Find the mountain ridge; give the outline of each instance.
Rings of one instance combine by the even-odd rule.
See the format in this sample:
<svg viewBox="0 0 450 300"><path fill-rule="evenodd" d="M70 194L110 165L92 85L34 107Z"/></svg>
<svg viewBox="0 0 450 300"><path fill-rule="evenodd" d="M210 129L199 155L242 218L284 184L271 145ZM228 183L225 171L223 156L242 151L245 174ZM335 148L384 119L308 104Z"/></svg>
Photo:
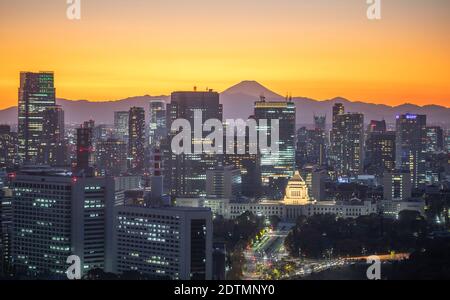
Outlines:
<svg viewBox="0 0 450 300"><path fill-rule="evenodd" d="M385 104L377 104L361 101L350 100L343 97L335 97L331 99L319 100L306 97L293 97L292 101L297 104L297 124L313 124L313 115L328 115L327 122L330 123L331 110L333 105L338 102L344 103L347 112L362 112L365 116L365 122L384 119L392 124L397 114L411 113L426 114L429 118L429 123L450 125L450 108L432 104L421 106L409 103L405 103L397 106L392 106ZM79 124L88 119L93 119L99 124L112 124L114 111L124 111L133 106L144 107L148 116L149 110L148 103L152 100L159 100L170 101L170 96L162 95L158 96L145 95L128 97L123 99L102 101L95 102L84 99L79 100L57 99L57 104L61 105L65 111L66 124ZM247 80L234 85L220 93L220 100L224 107L224 119L248 118L253 112L254 102L259 101L261 96L265 97L267 101L284 101L285 97L281 96L255 81ZM11 107L0 111L0 123L17 124L17 107Z"/></svg>

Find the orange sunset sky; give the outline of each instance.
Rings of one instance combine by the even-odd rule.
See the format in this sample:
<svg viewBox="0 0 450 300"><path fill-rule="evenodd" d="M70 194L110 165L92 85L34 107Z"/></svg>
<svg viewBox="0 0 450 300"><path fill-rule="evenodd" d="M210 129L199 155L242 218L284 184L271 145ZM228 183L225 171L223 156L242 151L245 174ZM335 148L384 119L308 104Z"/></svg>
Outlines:
<svg viewBox="0 0 450 300"><path fill-rule="evenodd" d="M0 109L16 105L20 71L55 71L56 97L69 99L110 100L146 94L155 95L168 94L175 90L191 90L194 85L221 91L243 80L256 80L279 94L310 97L321 100L339 96L354 100L395 105L407 102L423 105L432 104L450 106L450 0L382 0L382 21L369 21L366 16L367 0L124 0L82 0L81 21L71 21L66 18L66 0L0 0Z"/></svg>

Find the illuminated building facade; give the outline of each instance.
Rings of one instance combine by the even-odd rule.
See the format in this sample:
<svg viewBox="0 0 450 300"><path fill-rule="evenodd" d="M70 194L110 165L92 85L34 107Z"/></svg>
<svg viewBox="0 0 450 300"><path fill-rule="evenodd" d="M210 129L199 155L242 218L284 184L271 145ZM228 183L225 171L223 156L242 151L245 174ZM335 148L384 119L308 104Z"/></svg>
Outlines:
<svg viewBox="0 0 450 300"><path fill-rule="evenodd" d="M330 134L332 153L332 165L334 166L337 176L344 176L353 177L362 173L363 169L364 141L364 115L357 113L345 113L343 105L338 103L333 108L333 127Z"/></svg>
<svg viewBox="0 0 450 300"><path fill-rule="evenodd" d="M201 196L206 194L206 171L215 168L223 163L223 155L219 155L215 153L210 153L194 154L194 144L206 143L206 138L211 132L203 132L202 140L196 140L194 133L195 126L194 125L194 114L197 110L202 112L202 120L196 120L204 124L206 120L213 119L223 121L223 108L219 101L219 93L211 91L201 92L196 91L190 92L174 92L171 96L171 102L168 106L168 128L171 128L173 122L178 119L185 119L190 123L191 131L191 154L184 153L176 156L172 151L162 150L168 157L164 158L166 176L170 176L170 183L166 183L171 187L171 194L184 197L192 197ZM169 148L171 139L179 133L179 131L170 131L170 135Z"/></svg>
<svg viewBox="0 0 450 300"><path fill-rule="evenodd" d="M397 116L396 125L396 167L397 169L410 172L413 185L415 187L425 184L426 178L425 170L426 166L425 156L426 150L427 137L426 133L427 131L426 127L427 119L426 115L406 114Z"/></svg>
<svg viewBox="0 0 450 300"><path fill-rule="evenodd" d="M66 260L71 255L79 255L83 273L95 268L108 268L105 264L106 251L113 246L108 244L112 239L107 237L107 228L113 226L107 224L108 215L112 216L112 207L114 203L115 195L114 180L110 178L80 178L74 177L62 170L43 168L23 169L13 181L14 196L13 207L13 232L12 255L15 268L30 275L53 276L60 276L64 279L67 268Z"/></svg>
<svg viewBox="0 0 450 300"><path fill-rule="evenodd" d="M128 142L129 128L129 112L127 111L117 111L119 112L114 112L114 125L115 137L127 143Z"/></svg>
<svg viewBox="0 0 450 300"><path fill-rule="evenodd" d="M145 109L138 107L132 107L129 112L129 135L128 156L130 160L130 171L134 174L140 174L144 173L145 165Z"/></svg>
<svg viewBox="0 0 450 300"><path fill-rule="evenodd" d="M434 153L445 150L444 149L444 132L442 128L438 126L434 126L430 127L427 127L426 131L427 139L426 151L429 153Z"/></svg>
<svg viewBox="0 0 450 300"><path fill-rule="evenodd" d="M0 168L12 169L18 163L17 154L17 134L12 132L9 125L0 125Z"/></svg>
<svg viewBox="0 0 450 300"><path fill-rule="evenodd" d="M242 183L241 183L242 195L248 197L258 197L262 194L261 187L260 155L261 154L250 154L250 147L249 131L248 127L246 130L245 145L245 154L238 154L238 137L236 134L234 137L233 151L227 151L224 158L224 165L233 166L240 170L241 175Z"/></svg>
<svg viewBox="0 0 450 300"><path fill-rule="evenodd" d="M66 159L67 151L64 139L65 134L64 113L61 106L54 106L52 107L47 107L43 112L43 130L42 139L38 149L38 162L42 164L53 166L62 166L66 165L67 157Z"/></svg>
<svg viewBox="0 0 450 300"><path fill-rule="evenodd" d="M296 164L297 168L302 168L306 164L312 164L320 166L326 164L326 135L325 131L317 128L312 130L302 127L297 131L296 150Z"/></svg>
<svg viewBox="0 0 450 300"><path fill-rule="evenodd" d="M181 207L165 207L155 208L131 206L116 207L114 222L114 272L119 274L128 271L132 271L177 280L211 280L212 276L212 214L210 209Z"/></svg>
<svg viewBox="0 0 450 300"><path fill-rule="evenodd" d="M310 199L308 189L306 183L303 179L298 171L296 171L293 177L290 179L286 188L285 195L283 203L286 205L305 205L310 203Z"/></svg>
<svg viewBox="0 0 450 300"><path fill-rule="evenodd" d="M398 171L385 174L383 179L384 197L385 200L394 201L401 201L406 200L411 197L412 191L411 174L408 172L401 172Z"/></svg>
<svg viewBox="0 0 450 300"><path fill-rule="evenodd" d="M93 130L94 124L92 120L81 125L81 127L76 130L77 134L76 155L77 159L75 171L76 174L92 175L93 173L92 164L93 166Z"/></svg>
<svg viewBox="0 0 450 300"><path fill-rule="evenodd" d="M381 178L385 172L390 172L394 171L396 166L395 162L396 158L396 132L369 132L367 136L366 145L365 165L365 169L368 174L375 175Z"/></svg>
<svg viewBox="0 0 450 300"><path fill-rule="evenodd" d="M96 168L101 175L108 176L119 176L127 171L127 144L121 140L115 139L107 139L109 140L98 142L95 153L96 155Z"/></svg>
<svg viewBox="0 0 450 300"><path fill-rule="evenodd" d="M41 72L37 73L25 72L21 72L20 77L19 97L18 106L18 131L19 153L22 161L26 163L37 163L39 147L42 140L44 128L44 119L43 112L49 107L54 107L56 104L54 82L54 72Z"/></svg>
<svg viewBox="0 0 450 300"><path fill-rule="evenodd" d="M288 179L294 175L295 163L295 135L296 113L296 105L290 100L283 102L266 102L263 96L261 101L255 103L254 112L255 117L258 122L258 130L265 130L259 125L260 120L268 120L268 126L267 130L268 134L267 139L269 142L271 139L271 120L279 120L279 150L278 154L273 154L261 151L261 170L262 184L266 186L270 185L271 179L280 179L278 178Z"/></svg>
<svg viewBox="0 0 450 300"><path fill-rule="evenodd" d="M166 103L162 100L154 100L149 103L150 109L149 135L149 145L152 147L159 147L160 145L161 139L167 135L167 129L166 122L167 124L166 107Z"/></svg>
<svg viewBox="0 0 450 300"><path fill-rule="evenodd" d="M241 195L242 191L242 180L240 170L232 166L228 166L224 167L218 167L213 170L207 170L206 175L206 191L207 197L227 198L228 199L234 200L238 199Z"/></svg>

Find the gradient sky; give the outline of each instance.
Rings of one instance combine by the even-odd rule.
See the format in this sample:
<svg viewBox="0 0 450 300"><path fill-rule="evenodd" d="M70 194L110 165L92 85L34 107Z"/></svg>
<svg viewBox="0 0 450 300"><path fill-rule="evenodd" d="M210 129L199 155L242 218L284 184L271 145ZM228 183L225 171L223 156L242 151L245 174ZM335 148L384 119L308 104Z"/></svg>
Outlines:
<svg viewBox="0 0 450 300"><path fill-rule="evenodd" d="M142 0L82 0L82 21L70 21L66 19L66 0L0 0L0 109L16 105L20 71L52 70L56 72L57 97L72 99L111 100L146 94L154 95L167 94L174 90L210 87L220 91L242 80L256 80L278 93L322 99L340 96L351 99L393 105L405 103L450 105L450 0L383 0L383 20L370 22L366 17L367 0Z"/></svg>

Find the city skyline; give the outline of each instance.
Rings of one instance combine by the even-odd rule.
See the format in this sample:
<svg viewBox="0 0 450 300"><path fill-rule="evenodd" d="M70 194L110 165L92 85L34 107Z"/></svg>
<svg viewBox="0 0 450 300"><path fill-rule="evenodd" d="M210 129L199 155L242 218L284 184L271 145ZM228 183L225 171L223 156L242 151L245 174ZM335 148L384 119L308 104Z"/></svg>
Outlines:
<svg viewBox="0 0 450 300"><path fill-rule="evenodd" d="M33 280L193 280L195 285L180 283L166 291L174 295L281 295L281 288L272 281L321 280L450 280L450 59L450 2L446 0L352 0L342 1L320 0L189 0L39 0L0 0L0 247L0 281ZM165 292L166 288L158 283L158 291ZM218 285L210 280L228 281Z"/></svg>
<svg viewBox="0 0 450 300"><path fill-rule="evenodd" d="M1 12L0 33L5 42L0 51L0 61L3 67L0 71L0 110L14 105L17 98L17 73L23 70L54 70L58 75L58 94L61 98L97 101L116 99L145 94L168 95L174 90L191 90L192 86L210 87L220 91L244 79L255 80L269 86L282 96L287 93L322 100L339 96L356 101L396 105L409 102L420 105L436 104L449 107L450 89L449 63L446 58L450 48L447 37L449 33L449 3L445 1L400 1L383 3L383 18L375 22L367 19L365 14L367 7L366 1L352 0L344 4L321 1L309 2L284 0L282 4L273 1L238 3L234 1L223 3L198 0L188 3L134 1L133 5L125 6L116 1L102 0L83 2L81 21L68 21L65 15L66 1L47 0L36 3L16 1L12 4L0 1ZM39 34L41 29L46 35Z"/></svg>

